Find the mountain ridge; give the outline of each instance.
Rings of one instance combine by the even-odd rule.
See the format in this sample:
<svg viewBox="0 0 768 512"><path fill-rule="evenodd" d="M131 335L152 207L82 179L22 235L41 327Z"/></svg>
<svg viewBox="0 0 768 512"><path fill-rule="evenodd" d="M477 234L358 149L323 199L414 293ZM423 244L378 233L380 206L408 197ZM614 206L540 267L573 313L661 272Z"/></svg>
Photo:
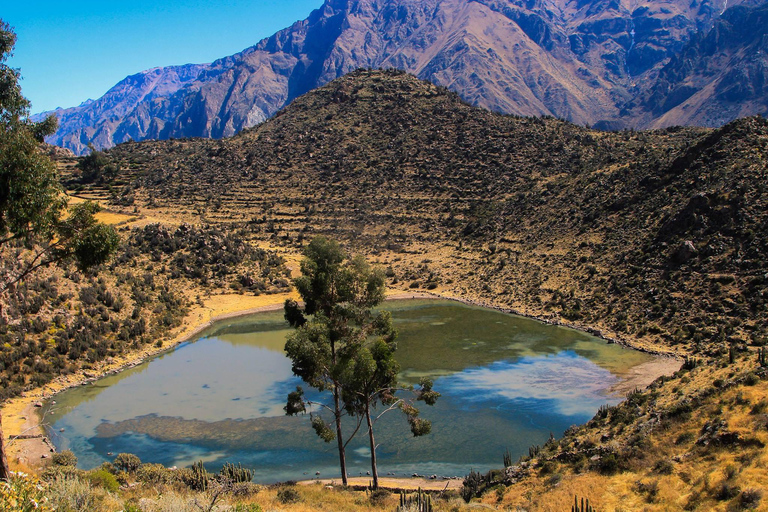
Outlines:
<svg viewBox="0 0 768 512"><path fill-rule="evenodd" d="M717 0L689 4L674 0L623 3L607 0L595 3L560 0L477 0L470 2L455 0L328 0L306 18L238 53L207 64L172 67L160 82L165 94L150 94L146 85L137 87L139 93L131 95L124 81L91 105L67 110L68 114L61 116L61 129L48 141L82 154L90 141L100 149L128 140L161 139L195 136L222 138L264 121L296 97L358 68L400 68L460 93L470 103L497 111L521 115L551 115L578 123L625 127L636 117L649 126L655 121L626 106L656 80L661 68L699 32L713 25L722 7ZM138 101L144 91L148 98Z"/></svg>

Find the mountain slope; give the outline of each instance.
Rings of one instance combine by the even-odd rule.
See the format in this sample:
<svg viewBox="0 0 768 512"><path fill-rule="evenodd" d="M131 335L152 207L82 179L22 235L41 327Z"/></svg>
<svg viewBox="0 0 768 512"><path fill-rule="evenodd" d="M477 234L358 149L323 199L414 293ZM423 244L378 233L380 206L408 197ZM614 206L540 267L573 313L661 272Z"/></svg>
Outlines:
<svg viewBox="0 0 768 512"><path fill-rule="evenodd" d="M357 68L397 67L455 91L472 104L503 112L524 115L551 115L582 124L604 121L615 124L623 108L696 33L711 26L722 10L719 0L689 3L679 0L623 2L611 1L519 0L326 0L322 7L312 12L309 17L237 54L207 65L178 67L151 71L129 78L94 103L68 110L61 118L61 129L48 141L82 154L89 141L101 149L127 140L162 139L195 136L221 138L262 122L297 97ZM159 86L148 86L158 73Z"/></svg>
<svg viewBox="0 0 768 512"><path fill-rule="evenodd" d="M203 215L208 222L231 222L291 245L316 232L346 240L364 252L387 250L395 278L419 288L434 285L449 294L483 298L493 304L603 330L605 334L645 341L656 350L715 353L728 344L759 343L768 333L764 316L768 243L768 217L764 183L768 156L768 123L760 117L733 122L715 131L691 128L644 132L601 133L557 120L505 116L471 107L444 89L396 72L358 72L348 75L302 97L268 122L223 141L198 139L120 145L107 153L120 175L110 182L116 204L131 196L135 205L152 205L181 217Z"/></svg>
<svg viewBox="0 0 768 512"><path fill-rule="evenodd" d="M732 119L756 113L768 114L768 5L751 9L741 6L727 10L709 33L696 35L684 49L661 70L657 82L639 99L640 111L646 113L650 126L661 127L676 124L691 124L707 126L718 126Z"/></svg>

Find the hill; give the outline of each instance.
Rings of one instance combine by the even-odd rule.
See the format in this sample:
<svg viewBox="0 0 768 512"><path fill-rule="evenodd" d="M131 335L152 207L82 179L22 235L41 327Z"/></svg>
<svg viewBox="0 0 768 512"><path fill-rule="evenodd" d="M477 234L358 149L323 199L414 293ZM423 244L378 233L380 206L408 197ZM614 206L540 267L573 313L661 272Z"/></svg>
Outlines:
<svg viewBox="0 0 768 512"><path fill-rule="evenodd" d="M186 290L186 295L211 293L225 286L249 294L283 292L288 271L276 252L247 249L259 246L293 255L315 234L325 234L386 267L390 288L438 293L570 324L642 349L685 357L685 363L673 376L656 380L648 389L631 391L622 405L601 408L592 420L531 451L517 463L499 458L507 468L465 479L463 496L491 507L562 511L573 503L573 496L586 497L601 510L739 510L765 507L768 384L766 380L767 207L764 187L768 158L768 122L760 117L740 119L717 129L681 128L647 131L598 132L551 118L526 118L497 114L471 106L447 90L397 71L356 71L302 97L267 122L225 140L185 139L124 144L79 160L61 160L68 186L80 196L96 198L137 219L114 268L117 295L138 299L151 327L163 333L163 292ZM308 488L244 489L225 498L249 510L319 508L393 510L394 496ZM208 503L212 495L192 492L181 474L149 464L130 476L110 469L132 486L118 495L95 489L83 493L110 510L133 500L147 509L171 498L187 503ZM117 319L104 302L112 277L103 282L88 280L79 294L87 303L74 317L90 317L96 328L61 331L87 334ZM25 330L5 339L29 350L46 345ZM449 492L438 503L453 510L465 510L458 496ZM60 487L68 479L52 479L51 488L61 502L73 491ZM50 288L44 282L30 291L32 302ZM120 349L97 340L91 352ZM156 288L137 272L158 273ZM81 482L97 478L95 474L70 471ZM307 503L295 505L281 499L288 494ZM223 261L232 248L244 259ZM115 317L98 322L102 313Z"/></svg>
<svg viewBox="0 0 768 512"><path fill-rule="evenodd" d="M760 51L765 25L753 2L706 0L692 3L679 0L618 2L614 1L585 2L558 0L515 1L511 0L327 0L306 18L234 55L203 65L189 65L155 69L129 76L101 98L81 106L55 112L60 119L60 130L48 141L82 154L90 141L99 149L130 140L181 138L189 136L223 138L264 121L300 95L358 68L398 68L457 92L469 103L496 111L520 115L550 115L581 124L597 124L609 128L663 126L679 123L719 126L739 116L765 112L764 70L767 57ZM728 84L736 77L750 77L752 92L743 100ZM708 81L717 67L717 91ZM729 99L726 107L718 108L725 94ZM690 98L690 108L680 103ZM749 28L740 22L748 18Z"/></svg>
<svg viewBox="0 0 768 512"><path fill-rule="evenodd" d="M499 306L601 330L606 335L680 353L726 350L729 345L761 344L767 335L764 311L766 235L765 170L768 124L762 117L741 119L716 130L677 128L658 131L604 133L556 120L505 116L469 106L453 93L401 73L359 71L300 98L269 122L224 141L196 139L124 144L104 153L118 171L110 183L116 204L128 198L136 205L203 216L208 222L233 223L256 237L298 247L310 235L320 233L343 239L362 252L375 254L391 268L392 278L415 289L436 289L458 296L479 298Z"/></svg>

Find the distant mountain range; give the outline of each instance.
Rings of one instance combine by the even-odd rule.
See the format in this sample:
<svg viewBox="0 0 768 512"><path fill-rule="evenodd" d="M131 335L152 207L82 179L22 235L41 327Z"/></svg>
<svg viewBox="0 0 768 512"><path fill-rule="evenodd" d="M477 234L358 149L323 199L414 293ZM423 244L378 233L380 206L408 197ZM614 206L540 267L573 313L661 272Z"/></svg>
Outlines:
<svg viewBox="0 0 768 512"><path fill-rule="evenodd" d="M128 77L97 100L54 112L60 119L60 130L47 141L82 154L90 142L99 150L129 140L199 137L222 138L260 123L299 96L357 68L399 68L457 92L469 103L504 113L524 115L548 115L608 129L658 127L679 124L718 126L739 116L768 112L768 8L764 1L732 0L328 0L307 18L237 54L206 64L157 68Z"/></svg>

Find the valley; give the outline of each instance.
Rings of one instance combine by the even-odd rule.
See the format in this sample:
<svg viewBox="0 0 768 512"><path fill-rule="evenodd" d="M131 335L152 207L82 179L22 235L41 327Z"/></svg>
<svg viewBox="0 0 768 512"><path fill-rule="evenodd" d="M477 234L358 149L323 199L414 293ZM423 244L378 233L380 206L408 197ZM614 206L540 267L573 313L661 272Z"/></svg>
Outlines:
<svg viewBox="0 0 768 512"><path fill-rule="evenodd" d="M281 302L289 293L302 248L317 234L331 237L385 269L388 288L399 293L440 295L564 324L637 349L679 358L684 366L672 376L658 378L645 389L629 390L623 403L602 409L584 425L567 430L563 438L534 448L518 462L475 483L474 500L493 507L559 511L571 506L574 495L588 497L600 510L728 510L766 507L761 492L766 488L765 365L759 360L768 334L766 319L768 234L765 182L768 159L768 124L761 116L739 119L717 129L675 127L663 130L600 132L552 118L506 116L470 106L453 93L400 72L360 70L301 97L269 121L226 140L182 139L123 144L93 157L87 174L75 158L59 158L60 174L71 195L103 204L102 219L115 224L124 242L115 261L81 284L59 269L42 276L70 295L57 307L44 302L39 317L52 319L62 306L61 332L79 315L96 319L107 309L105 288L125 301L124 312L106 312L121 323L68 362L64 373L93 376L138 357L136 349L159 351L188 336L191 328L216 316ZM121 326L147 317L143 347L117 343ZM49 393L63 384L51 371L47 392L20 382L18 393ZM29 285L30 292L16 305L20 315L47 287ZM7 343L45 342L50 324L30 338L6 335ZM275 488L258 492L266 507L280 507ZM15 434L14 412L2 412L6 433ZM220 251L243 256L217 268ZM179 307L169 317L158 303ZM395 501L385 501L381 509L395 509ZM456 495L449 507L464 507ZM124 313L138 307L139 319ZM154 287L141 276L154 275Z"/></svg>

